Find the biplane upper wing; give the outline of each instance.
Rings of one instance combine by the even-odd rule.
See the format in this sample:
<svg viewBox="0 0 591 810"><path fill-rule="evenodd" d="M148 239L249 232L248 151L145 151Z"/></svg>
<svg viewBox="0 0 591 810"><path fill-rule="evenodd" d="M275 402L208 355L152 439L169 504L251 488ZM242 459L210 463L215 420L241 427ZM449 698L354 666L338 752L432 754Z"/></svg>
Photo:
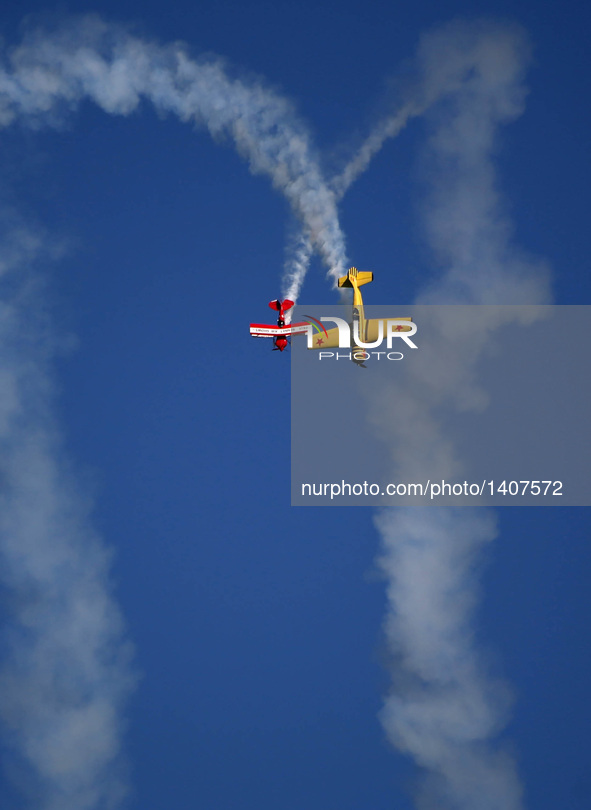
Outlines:
<svg viewBox="0 0 591 810"><path fill-rule="evenodd" d="M308 328L308 323L303 323L289 324L282 327L276 325L262 324L256 324L250 323L250 332L251 336L265 338L270 337L283 336L287 337L295 334L306 333Z"/></svg>

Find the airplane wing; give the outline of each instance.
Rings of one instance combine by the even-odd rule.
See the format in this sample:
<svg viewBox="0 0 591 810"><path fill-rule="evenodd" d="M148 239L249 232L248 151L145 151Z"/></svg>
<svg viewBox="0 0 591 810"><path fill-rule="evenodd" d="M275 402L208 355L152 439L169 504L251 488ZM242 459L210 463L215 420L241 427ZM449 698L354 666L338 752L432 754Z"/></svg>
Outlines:
<svg viewBox="0 0 591 810"><path fill-rule="evenodd" d="M264 338L268 337L285 336L287 337L295 334L306 333L308 328L308 323L303 323L289 324L283 327L265 324L254 324L250 323L250 332L251 336Z"/></svg>
<svg viewBox="0 0 591 810"><path fill-rule="evenodd" d="M366 343L375 342L379 337L379 324L381 320L383 322L382 333L385 340L387 333L387 323L388 319L367 319L364 324L365 328L364 330L365 334L361 336L361 340ZM401 325L395 328L395 331L403 332L411 331L412 327L410 326L406 327ZM397 317L396 320L412 322L412 317Z"/></svg>
<svg viewBox="0 0 591 810"><path fill-rule="evenodd" d="M314 335L312 348L321 350L339 347L339 331L337 326L324 332L318 332ZM373 342L377 340L379 336L379 326L380 320L383 320L383 335L385 340L387 332L387 323L388 319L369 319L365 321L365 334L361 336L361 340L366 343ZM411 326L406 327L401 325L396 331L406 332L411 330ZM411 321L411 317L402 317L395 320Z"/></svg>
<svg viewBox="0 0 591 810"><path fill-rule="evenodd" d="M324 331L315 333L313 339L313 346L310 348L323 350L330 348L335 348L339 346L339 331L338 327L337 327Z"/></svg>

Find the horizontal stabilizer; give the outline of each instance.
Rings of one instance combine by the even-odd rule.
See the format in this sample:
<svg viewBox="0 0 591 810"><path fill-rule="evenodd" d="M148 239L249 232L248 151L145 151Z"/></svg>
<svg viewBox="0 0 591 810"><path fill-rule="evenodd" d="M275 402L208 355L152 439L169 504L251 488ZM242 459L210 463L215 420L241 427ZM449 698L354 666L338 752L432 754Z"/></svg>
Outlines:
<svg viewBox="0 0 591 810"><path fill-rule="evenodd" d="M286 298L283 302L277 299L269 302L269 307L277 311L282 311L280 310L286 311L294 306L294 302Z"/></svg>
<svg viewBox="0 0 591 810"><path fill-rule="evenodd" d="M347 276L338 278L338 287L348 287L350 288L356 286L358 287L373 281L373 272L359 271L354 267L349 269Z"/></svg>

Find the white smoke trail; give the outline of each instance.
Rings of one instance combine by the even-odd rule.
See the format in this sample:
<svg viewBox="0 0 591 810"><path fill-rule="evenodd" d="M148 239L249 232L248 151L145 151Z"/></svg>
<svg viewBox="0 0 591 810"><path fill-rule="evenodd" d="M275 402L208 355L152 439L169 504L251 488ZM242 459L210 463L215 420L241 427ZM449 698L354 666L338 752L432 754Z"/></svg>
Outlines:
<svg viewBox="0 0 591 810"><path fill-rule="evenodd" d="M283 280L282 297L291 300L296 301L313 254L313 244L309 233L301 232L292 238L287 247L287 258ZM290 311L286 315L291 316Z"/></svg>
<svg viewBox="0 0 591 810"><path fill-rule="evenodd" d="M489 740L499 732L506 721L510 698L503 683L490 677L475 652L471 622L477 594L476 583L479 555L482 547L496 536L495 526L490 514L469 508L442 508L420 509L412 508L384 511L376 522L385 541L380 564L387 577L390 608L385 627L386 636L392 655L393 688L382 712L381 718L390 740L399 750L411 756L429 775L421 787L417 802L419 808L460 808L464 810L516 810L520 807L521 788L512 759L502 752L490 748Z"/></svg>
<svg viewBox="0 0 591 810"><path fill-rule="evenodd" d="M435 44L436 36L428 35L422 38L414 65L415 75L399 93L403 98L399 108L380 119L341 173L333 178L330 184L340 200L352 184L368 167L372 159L381 149L387 140L398 135L410 121L423 115L444 98L450 98L471 89L484 96L487 92L494 93L496 85L504 82L503 70L509 75L516 67L515 60L527 56L529 46L522 30L517 26L486 21L477 21L468 25L458 22L453 35L457 41L451 50L444 41ZM511 108L521 105L523 88L514 83L514 96L507 95L502 103L508 104L509 118ZM499 110L501 120L504 111Z"/></svg>
<svg viewBox="0 0 591 810"><path fill-rule="evenodd" d="M16 120L34 125L52 123L88 97L110 114L127 115L137 109L143 98L149 100L160 113L175 113L180 119L208 129L214 138L230 137L240 154L248 161L251 171L268 175L274 187L282 193L333 278L342 275L346 263L344 238L339 225L335 195L323 178L307 131L288 102L258 82L232 78L221 61L192 60L183 46L176 44L164 47L135 38L120 27L108 25L96 17L87 17L50 35L40 31L31 32L21 45L10 53L0 74L0 126L7 126ZM302 268L294 265L288 270L291 295L297 298Z"/></svg>
<svg viewBox="0 0 591 810"><path fill-rule="evenodd" d="M380 718L393 745L412 756L426 775L417 799L417 807L460 810L519 810L522 791L513 760L493 744L507 720L507 689L489 675L475 650L471 620L475 602L479 550L496 535L491 515L468 509L413 509L385 511L376 520L384 544L380 563L387 577L388 611L385 628L392 659L393 686ZM429 116L432 130L422 177L428 189L425 219L428 240L442 273L419 299L424 303L541 303L549 301L548 269L530 261L513 247L511 230L496 185L493 161L498 127L522 113L525 91L523 79L529 53L528 41L519 29L488 23L452 23L423 37L416 62L425 97L439 97ZM458 342L450 349L451 365L416 379L415 387L376 404L371 417L391 443L399 465L409 470L418 457L448 466L456 461L446 439L435 428L427 403L448 400L470 388L473 365L491 330L499 325L484 314L472 324L463 355ZM402 437L383 403L396 401L398 423L405 412L415 420Z"/></svg>
<svg viewBox="0 0 591 810"><path fill-rule="evenodd" d="M373 157L380 151L386 140L397 136L404 128L411 119L420 116L426 108L417 101L411 101L403 104L400 110L380 120L373 128L357 152L347 164L340 174L332 179L330 185L334 190L338 200L342 198L351 185L368 167Z"/></svg>
<svg viewBox="0 0 591 810"><path fill-rule="evenodd" d="M487 94L494 96L496 85L504 81L504 70L509 76L516 66L516 59L526 58L529 46L520 27L486 21L478 21L468 25L458 24L455 29L456 42L453 50L447 49L445 43L434 44L433 37L424 37L418 51L415 67L416 75L401 92L404 97L399 108L383 117L372 127L371 132L341 172L329 182L339 202L353 183L369 166L371 161L389 139L398 136L411 120L421 117L443 99L474 92L483 102ZM307 261L297 264L298 290L303 282L313 250L313 243L309 234L303 232L299 242L299 251L309 256ZM523 88L515 81L512 90L515 95L507 95L501 103L508 105L506 110L498 109L499 122L505 113L511 118L511 110L522 103ZM478 111L473 107L473 115L479 115Z"/></svg>
<svg viewBox="0 0 591 810"><path fill-rule="evenodd" d="M340 174L334 176L330 181L330 186L334 193L336 202L341 200L352 183L368 168L371 161L388 139L397 136L410 120L425 111L417 102L408 102L397 112L384 118L377 123L354 156L347 164ZM314 252L314 241L309 230L303 229L290 248L288 265L286 268L285 283L289 291L298 294L309 268L310 260ZM333 286L336 286L339 275L343 275L344 264L341 265L328 275L333 279Z"/></svg>
<svg viewBox="0 0 591 810"><path fill-rule="evenodd" d="M530 55L530 47L524 32L519 27L494 25L489 23L467 24L454 23L424 38L420 46L418 61L428 92L440 95L444 102L434 109L430 122L432 129L422 174L430 187L425 216L426 232L436 263L445 270L443 276L421 297L421 301L448 300L465 303L497 304L546 303L550 301L549 270L542 262L533 262L516 248L512 241L513 229L496 185L493 157L497 148L498 128L520 116L523 112L526 93L524 78ZM447 79L450 74L450 94L441 94L439 88Z"/></svg>
<svg viewBox="0 0 591 810"><path fill-rule="evenodd" d="M134 682L129 663L130 649L124 638L121 618L111 594L109 579L109 554L89 526L87 498L79 491L67 466L52 413L52 337L42 305L42 286L34 268L38 261L46 258L44 240L12 217L3 224L0 273L0 578L9 621L2 635L3 658L0 673L0 717L4 726L3 741L21 774L19 786L39 810L89 810L99 807L112 807L126 792L126 780L121 768L122 723L119 710Z"/></svg>

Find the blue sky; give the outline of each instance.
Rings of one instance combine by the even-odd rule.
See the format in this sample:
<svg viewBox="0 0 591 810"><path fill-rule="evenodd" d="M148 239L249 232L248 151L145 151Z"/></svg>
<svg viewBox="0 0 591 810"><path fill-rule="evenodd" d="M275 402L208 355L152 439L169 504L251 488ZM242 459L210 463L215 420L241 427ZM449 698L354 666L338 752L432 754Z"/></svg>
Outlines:
<svg viewBox="0 0 591 810"><path fill-rule="evenodd" d="M18 218L44 245L34 266L43 283L30 305L49 313L59 349L51 363L52 405L64 446L56 451L70 487L92 497L91 524L112 551L112 595L124 619L139 679L121 709L130 808L282 808L286 810L411 808L420 770L389 744L378 716L392 676L382 628L386 609L385 582L376 565L381 540L367 508L291 508L289 500L290 416L290 359L249 338L248 323L267 319L267 301L279 294L291 219L287 203L265 176L252 174L229 140L221 144L171 115L162 118L145 101L132 115L109 115L86 99L55 128L17 121L2 131L2 201L8 223ZM556 304L589 304L587 213L590 207L588 18L580 3L419 2L405 8L385 2L214 3L119 3L9 4L0 17L5 50L21 41L25 11L50 27L68 15L97 11L108 21L131 23L139 37L164 44L183 39L192 55L221 55L235 77L257 78L293 102L328 166L355 147L379 117L400 78L408 75L421 33L452 19L491 15L524 25L534 47L524 114L500 130L494 164L516 246L550 263ZM487 666L509 684L515 702L500 738L513 754L524 789L524 808L586 807L591 786L585 745L588 723L589 513L585 508L496 509L500 533L483 553L474 645ZM367 301L408 303L436 272L423 228L425 123L421 118L387 143L343 199L338 210L350 261L376 273ZM5 770L0 795L3 806L24 807L18 737L5 712ZM316 257L303 286L302 302L321 303L335 296ZM5 581L8 633L23 594L9 577ZM5 637L2 652L9 672L14 651Z"/></svg>

